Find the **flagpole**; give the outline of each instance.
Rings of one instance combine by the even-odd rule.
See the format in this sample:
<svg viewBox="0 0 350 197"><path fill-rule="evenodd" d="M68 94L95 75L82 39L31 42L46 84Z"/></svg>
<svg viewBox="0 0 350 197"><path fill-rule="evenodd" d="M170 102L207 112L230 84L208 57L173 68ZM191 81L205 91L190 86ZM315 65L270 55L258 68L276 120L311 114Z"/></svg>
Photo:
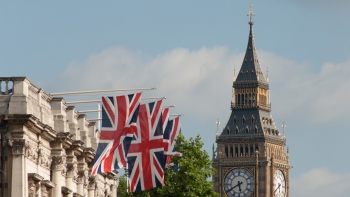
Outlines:
<svg viewBox="0 0 350 197"><path fill-rule="evenodd" d="M92 103L101 102L101 100L86 100L84 101L75 101L65 102L65 104L77 104L88 103ZM145 98L141 98L141 100L159 100L166 99L166 97L149 97Z"/></svg>
<svg viewBox="0 0 350 197"><path fill-rule="evenodd" d="M147 90L156 90L156 87L152 88L142 88L126 89L122 89L106 90L100 90L84 91L67 92L54 93L50 93L49 95L54 96L64 95L81 94L87 94L96 93L111 92L126 91L130 91Z"/></svg>

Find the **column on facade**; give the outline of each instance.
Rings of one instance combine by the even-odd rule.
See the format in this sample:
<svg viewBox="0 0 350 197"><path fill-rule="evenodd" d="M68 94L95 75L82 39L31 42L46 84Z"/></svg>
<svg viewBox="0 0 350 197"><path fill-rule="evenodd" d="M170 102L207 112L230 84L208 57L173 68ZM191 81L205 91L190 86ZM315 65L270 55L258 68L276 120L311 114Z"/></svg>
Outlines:
<svg viewBox="0 0 350 197"><path fill-rule="evenodd" d="M53 156L52 159L52 180L56 185L55 189L54 187L53 190L53 197L61 197L62 195L62 185L63 187L62 178L62 169L63 171L66 167L66 156Z"/></svg>
<svg viewBox="0 0 350 197"><path fill-rule="evenodd" d="M75 186L78 176L78 164L76 156L74 156L74 152L71 150L66 153L70 155L67 155L67 165L66 182L66 187L72 190L72 191L76 191ZM73 193L72 193L67 196L69 197L73 197Z"/></svg>
<svg viewBox="0 0 350 197"><path fill-rule="evenodd" d="M25 167L24 149L25 143L25 139L21 139L15 138L11 140L9 140L9 145L12 146L12 153L13 157L12 162L12 167L11 192L12 196L21 197L26 197L27 179Z"/></svg>

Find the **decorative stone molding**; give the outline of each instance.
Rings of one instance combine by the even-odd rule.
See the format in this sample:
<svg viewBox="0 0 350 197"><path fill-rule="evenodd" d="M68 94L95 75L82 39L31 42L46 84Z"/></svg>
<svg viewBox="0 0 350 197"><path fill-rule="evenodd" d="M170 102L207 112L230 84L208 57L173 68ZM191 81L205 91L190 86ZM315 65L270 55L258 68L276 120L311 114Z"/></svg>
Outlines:
<svg viewBox="0 0 350 197"><path fill-rule="evenodd" d="M53 156L52 159L52 170L61 170L63 174L64 173L65 175L66 169L66 156Z"/></svg>
<svg viewBox="0 0 350 197"><path fill-rule="evenodd" d="M14 140L9 140L9 146L13 147L12 148L12 154L16 156L22 155L24 154L25 140L26 139L12 139Z"/></svg>
<svg viewBox="0 0 350 197"><path fill-rule="evenodd" d="M77 193L73 193L73 197L84 197L84 196Z"/></svg>
<svg viewBox="0 0 350 197"><path fill-rule="evenodd" d="M64 186L61 187L61 191L64 197L65 196L66 196L72 193L73 191L68 188Z"/></svg>

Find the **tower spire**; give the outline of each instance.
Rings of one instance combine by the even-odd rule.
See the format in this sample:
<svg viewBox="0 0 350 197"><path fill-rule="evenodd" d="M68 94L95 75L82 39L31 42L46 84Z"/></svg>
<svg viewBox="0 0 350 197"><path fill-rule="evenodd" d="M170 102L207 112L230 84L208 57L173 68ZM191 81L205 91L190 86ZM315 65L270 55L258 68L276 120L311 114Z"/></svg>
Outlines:
<svg viewBox="0 0 350 197"><path fill-rule="evenodd" d="M260 65L257 54L254 40L253 27L254 21L253 23L253 18L255 15L252 9L252 4L250 4L250 10L248 13L249 18L250 16L250 21L248 22L250 26L248 41L248 43L244 59L240 70L236 78L236 79L235 83L239 84L240 83L262 83L267 84L267 82L264 76L261 68Z"/></svg>

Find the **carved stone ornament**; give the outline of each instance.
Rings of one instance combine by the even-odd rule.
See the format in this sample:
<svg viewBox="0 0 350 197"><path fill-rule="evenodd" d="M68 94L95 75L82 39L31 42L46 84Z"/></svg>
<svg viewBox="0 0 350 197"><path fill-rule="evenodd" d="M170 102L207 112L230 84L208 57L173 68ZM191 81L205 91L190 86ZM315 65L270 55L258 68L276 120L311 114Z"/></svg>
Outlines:
<svg viewBox="0 0 350 197"><path fill-rule="evenodd" d="M67 164L67 177L73 177L73 181L75 181L76 183L78 176L78 172L77 163L71 163Z"/></svg>
<svg viewBox="0 0 350 197"><path fill-rule="evenodd" d="M97 180L95 179L97 179L95 175L91 175L90 177L89 175L88 182L88 187L91 189L95 189L95 185Z"/></svg>
<svg viewBox="0 0 350 197"><path fill-rule="evenodd" d="M60 170L64 171L65 174L66 170L66 156L53 156L52 159L52 170Z"/></svg>
<svg viewBox="0 0 350 197"><path fill-rule="evenodd" d="M105 184L105 197L112 197L112 195L111 186L107 184Z"/></svg>
<svg viewBox="0 0 350 197"><path fill-rule="evenodd" d="M100 183L99 185L96 181L95 186L95 197L105 196L104 189L104 188Z"/></svg>
<svg viewBox="0 0 350 197"><path fill-rule="evenodd" d="M25 156L29 159L35 162L37 162L38 156L38 150L37 146L36 146L28 141L26 141L25 144Z"/></svg>
<svg viewBox="0 0 350 197"><path fill-rule="evenodd" d="M46 168L50 168L52 161L52 157L48 154L45 153L43 148L41 147L39 147L38 150L38 164Z"/></svg>
<svg viewBox="0 0 350 197"><path fill-rule="evenodd" d="M20 155L24 154L25 139L12 139L14 140L9 140L9 145L12 146L12 154L15 155Z"/></svg>
<svg viewBox="0 0 350 197"><path fill-rule="evenodd" d="M41 197L48 197L49 196L46 186L43 186L42 184L41 189Z"/></svg>

